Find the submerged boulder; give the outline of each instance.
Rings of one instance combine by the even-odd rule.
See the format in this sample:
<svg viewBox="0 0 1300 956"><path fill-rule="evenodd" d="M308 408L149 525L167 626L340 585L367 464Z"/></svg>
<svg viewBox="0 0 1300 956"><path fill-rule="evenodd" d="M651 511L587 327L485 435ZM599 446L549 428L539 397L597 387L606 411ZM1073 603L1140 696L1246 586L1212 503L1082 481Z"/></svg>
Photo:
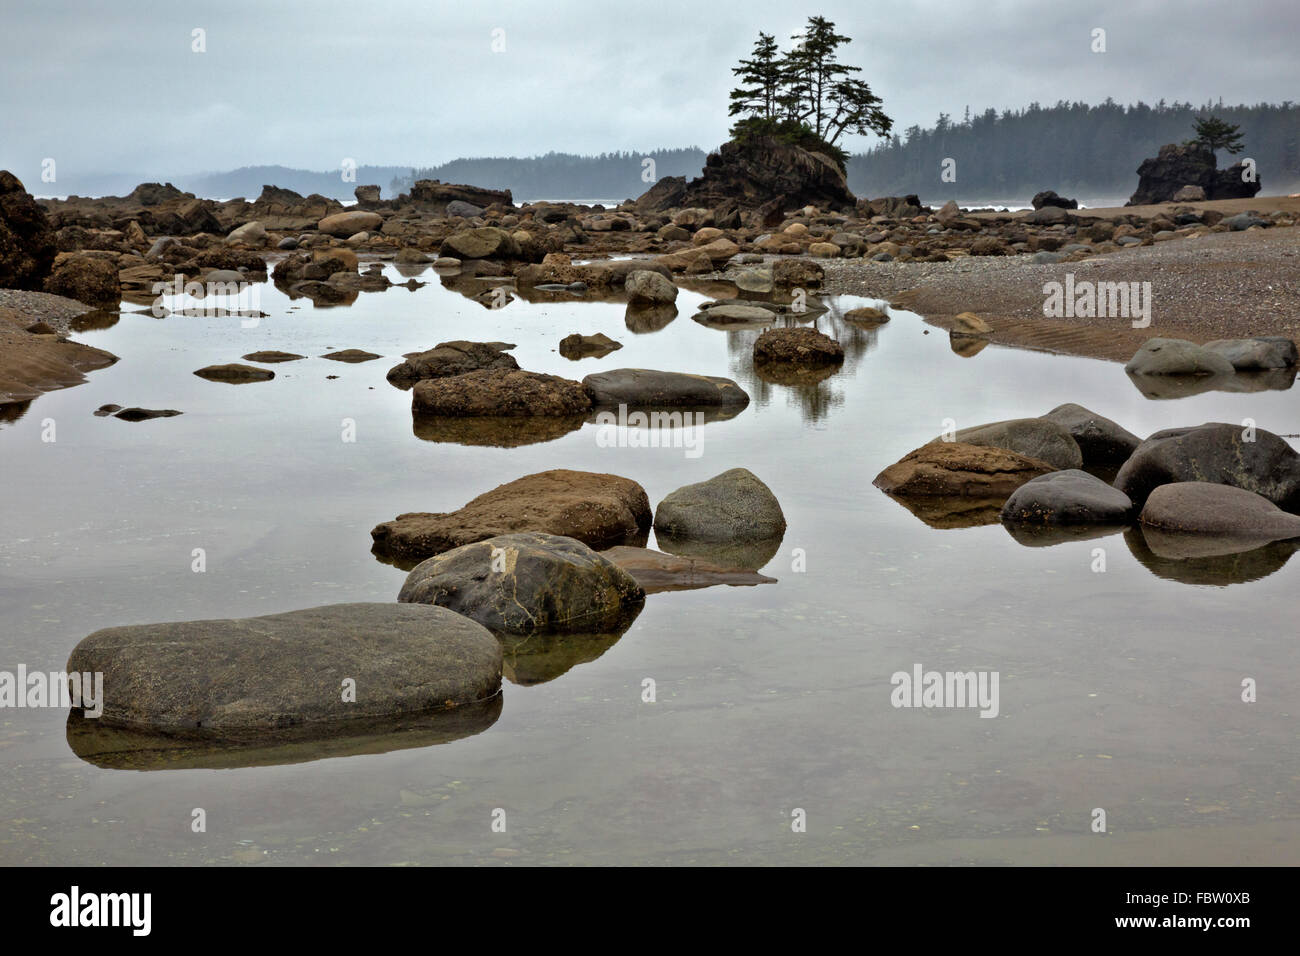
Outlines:
<svg viewBox="0 0 1300 956"><path fill-rule="evenodd" d="M242 739L293 728L305 734L337 732L338 727L371 718L436 711L489 698L500 691L501 649L488 630L462 616L442 609L391 604L363 603L328 606L252 618L193 621L113 627L94 632L79 643L68 660L67 671L103 673L103 723L156 731ZM341 690L346 679L355 680L355 700L348 700Z"/></svg>
<svg viewBox="0 0 1300 956"><path fill-rule="evenodd" d="M728 378L645 369L625 368L590 374L581 381L595 406L610 407L625 404L630 407L653 408L679 408L733 406L746 406L750 396L735 382Z"/></svg>
<svg viewBox="0 0 1300 956"><path fill-rule="evenodd" d="M535 417L564 416L585 413L591 408L591 401L583 383L555 376L521 370L484 369L450 377L418 381L412 391L412 409L416 414L452 417Z"/></svg>
<svg viewBox="0 0 1300 956"><path fill-rule="evenodd" d="M651 510L647 494L637 482L615 475L558 469L527 475L478 496L456 511L445 513L407 513L375 527L371 533L377 551L397 556L423 559L446 550L500 535L529 531L574 538L593 548L604 548L642 538L651 524Z"/></svg>
<svg viewBox="0 0 1300 956"><path fill-rule="evenodd" d="M1093 475L1078 469L1067 469L1046 474L1030 480L1015 490L1004 504L1001 513L1002 521L1047 524L1114 524L1126 521L1133 511L1133 504L1127 495Z"/></svg>
<svg viewBox="0 0 1300 956"><path fill-rule="evenodd" d="M645 592L628 573L573 538L539 533L520 533L498 536L451 550L428 559L411 571L398 596L398 602L441 605L478 622L492 630L505 633L566 632L600 633L621 630L643 605Z"/></svg>
<svg viewBox="0 0 1300 956"><path fill-rule="evenodd" d="M1215 353L1228 360L1236 371L1257 371L1290 368L1297 364L1297 346L1291 338L1278 336L1240 339L1227 339L1208 342L1201 348Z"/></svg>
<svg viewBox="0 0 1300 956"><path fill-rule="evenodd" d="M751 472L743 468L734 468L705 481L684 486L672 492L661 501L654 515L654 527L657 534L679 539L683 538L712 542L733 542L756 541L782 537L786 528L786 522L778 500L768 487Z"/></svg>
<svg viewBox="0 0 1300 956"><path fill-rule="evenodd" d="M1251 491L1227 485L1195 481L1164 484L1151 491L1139 519L1144 526L1170 532L1214 535L1241 543L1259 544L1270 541L1300 538L1300 516L1282 510L1270 500Z"/></svg>
<svg viewBox="0 0 1300 956"><path fill-rule="evenodd" d="M1230 375L1235 371L1232 362L1221 354L1186 340L1157 337L1147 340L1124 367L1130 375Z"/></svg>
<svg viewBox="0 0 1300 956"><path fill-rule="evenodd" d="M1168 429L1154 433L1141 444L1119 470L1114 485L1139 505L1144 504L1151 492L1161 485L1179 482L1208 482L1239 487L1263 496L1286 510L1300 510L1300 456L1285 440L1266 430L1223 423L1207 423L1200 426Z"/></svg>

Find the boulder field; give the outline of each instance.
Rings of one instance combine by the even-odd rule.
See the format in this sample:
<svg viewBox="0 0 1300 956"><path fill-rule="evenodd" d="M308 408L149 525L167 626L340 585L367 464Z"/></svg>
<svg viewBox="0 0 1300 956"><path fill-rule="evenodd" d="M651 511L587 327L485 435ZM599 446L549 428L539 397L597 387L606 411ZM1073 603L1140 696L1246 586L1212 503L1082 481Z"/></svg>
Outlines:
<svg viewBox="0 0 1300 956"><path fill-rule="evenodd" d="M1065 404L1040 417L972 426L927 443L881 471L874 484L934 526L960 527L1000 519L1024 543L1042 544L1088 536L1088 530L1034 533L1033 526L1078 529L1122 526L1138 520L1148 536L1200 537L1201 545L1179 544L1183 552L1232 553L1246 546L1300 537L1300 456L1285 440L1263 429L1220 423L1162 430L1142 441L1115 422L1078 405Z"/></svg>

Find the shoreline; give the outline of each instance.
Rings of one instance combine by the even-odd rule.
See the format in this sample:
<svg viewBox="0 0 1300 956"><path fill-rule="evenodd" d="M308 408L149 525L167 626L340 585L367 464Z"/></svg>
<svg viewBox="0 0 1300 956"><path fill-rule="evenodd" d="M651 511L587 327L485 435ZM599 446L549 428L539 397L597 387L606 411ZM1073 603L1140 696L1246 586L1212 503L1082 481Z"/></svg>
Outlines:
<svg viewBox="0 0 1300 956"><path fill-rule="evenodd" d="M1155 337L1183 338L1200 344L1214 339L1277 335L1300 338L1300 227L1276 227L1266 230L1216 233L1121 249L1076 261L1034 265L1031 255L963 257L947 263L820 260L826 274L819 293L874 297L921 315L928 324L951 331L956 314L974 311L993 328L984 336L990 343L1126 363L1146 340ZM1138 329L1126 318L1044 318L1044 283L1064 281L1072 273L1077 281L1151 282L1152 306L1150 326ZM1113 210L1090 210L1080 214L1115 215ZM1251 201L1257 209L1265 202Z"/></svg>

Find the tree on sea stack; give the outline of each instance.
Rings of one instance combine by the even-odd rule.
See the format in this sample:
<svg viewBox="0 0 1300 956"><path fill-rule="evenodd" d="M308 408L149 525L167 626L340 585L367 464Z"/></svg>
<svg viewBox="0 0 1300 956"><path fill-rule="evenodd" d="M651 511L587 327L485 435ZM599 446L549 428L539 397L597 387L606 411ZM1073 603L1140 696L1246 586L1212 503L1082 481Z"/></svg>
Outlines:
<svg viewBox="0 0 1300 956"><path fill-rule="evenodd" d="M1231 124L1212 116L1204 119L1197 119L1194 125L1197 136L1184 145L1201 145L1215 153L1220 149L1224 149L1233 156L1244 149L1239 125Z"/></svg>
<svg viewBox="0 0 1300 956"><path fill-rule="evenodd" d="M782 54L773 36L760 31L751 59L742 60L733 70L743 84L731 92L729 116L742 115L730 132L737 141L762 134L830 155L842 167L848 154L837 145L843 133L889 135L893 122L880 108L881 100L873 94L868 84L856 76L862 69L838 62L837 51L851 39L835 32L835 24L823 17L810 17L805 31L792 37L796 45Z"/></svg>

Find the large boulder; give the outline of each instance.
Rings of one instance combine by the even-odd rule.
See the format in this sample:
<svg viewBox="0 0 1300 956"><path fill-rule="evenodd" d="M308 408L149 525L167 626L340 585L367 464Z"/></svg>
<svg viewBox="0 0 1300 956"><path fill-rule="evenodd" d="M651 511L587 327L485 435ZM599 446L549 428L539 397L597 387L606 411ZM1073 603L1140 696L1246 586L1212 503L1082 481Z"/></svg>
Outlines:
<svg viewBox="0 0 1300 956"><path fill-rule="evenodd" d="M934 441L911 452L882 471L872 482L876 487L894 496L960 496L984 499L1005 499L1027 481L1056 470L1052 464L999 447L989 447L959 442Z"/></svg>
<svg viewBox="0 0 1300 956"><path fill-rule="evenodd" d="M1127 495L1093 475L1078 469L1067 469L1042 475L1023 484L1012 493L1003 506L1001 517L1005 522L1047 524L1114 524L1128 521L1134 506Z"/></svg>
<svg viewBox="0 0 1300 956"><path fill-rule="evenodd" d="M1168 532L1206 534L1254 545L1276 540L1300 538L1300 516L1282 510L1270 500L1251 491L1222 484L1195 481L1164 484L1151 491L1140 516L1142 525Z"/></svg>
<svg viewBox="0 0 1300 956"><path fill-rule="evenodd" d="M42 208L14 175L6 170L0 170L0 288L40 291L53 266L58 249L55 230Z"/></svg>
<svg viewBox="0 0 1300 956"><path fill-rule="evenodd" d="M1125 370L1132 375L1230 375L1235 371L1232 362L1221 354L1186 340L1156 337L1147 339L1126 365Z"/></svg>
<svg viewBox="0 0 1300 956"><path fill-rule="evenodd" d="M777 286L785 288L819 286L824 278L824 268L819 264L806 258L796 257L777 259L772 266L773 281Z"/></svg>
<svg viewBox="0 0 1300 956"><path fill-rule="evenodd" d="M1275 369L1290 368L1297 364L1297 346L1291 338L1278 336L1215 340L1201 346L1205 350L1216 353L1229 361L1236 371L1259 371Z"/></svg>
<svg viewBox="0 0 1300 956"><path fill-rule="evenodd" d="M113 627L91 633L74 648L66 666L69 673L103 673L103 723L162 732L241 740L292 729L304 735L337 733L348 724L369 718L410 715L470 704L499 693L502 651L490 632L467 618L443 609L390 604L334 605L252 618L192 621ZM355 700L346 699L343 681L355 681Z"/></svg>
<svg viewBox="0 0 1300 956"><path fill-rule="evenodd" d="M348 238L357 233L376 229L382 224L383 218L378 213L358 210L339 213L325 217L318 222L317 227L323 233L340 238Z"/></svg>
<svg viewBox="0 0 1300 956"><path fill-rule="evenodd" d="M622 405L639 408L696 408L746 406L750 396L735 382L726 378L693 374L633 368L622 368L591 374L581 380L594 405L600 407L615 407Z"/></svg>
<svg viewBox="0 0 1300 956"><path fill-rule="evenodd" d="M1085 465L1104 464L1119 464L1127 460L1141 442L1140 438L1113 421L1077 404L1068 403L1055 407L1041 418L1064 427L1079 446Z"/></svg>
<svg viewBox="0 0 1300 956"><path fill-rule="evenodd" d="M405 389L417 381L450 377L486 369L514 370L519 368L517 360L506 352L516 346L508 343L494 342L486 343L458 340L440 343L430 350L408 355L403 362L388 371L387 381Z"/></svg>
<svg viewBox="0 0 1300 956"><path fill-rule="evenodd" d="M760 541L783 537L786 522L778 500L768 487L747 469L734 468L705 481L684 486L672 492L662 500L655 511L654 524L656 534L670 538L725 543Z"/></svg>
<svg viewBox="0 0 1300 956"><path fill-rule="evenodd" d="M1225 423L1207 423L1199 426L1169 429L1156 432L1145 440L1119 470L1114 485L1141 506L1154 489L1164 484L1197 481L1229 485L1258 493L1288 511L1300 510L1300 456L1285 440L1266 430Z"/></svg>
<svg viewBox="0 0 1300 956"><path fill-rule="evenodd" d="M574 538L538 533L521 533L498 536L441 553L419 564L409 574L398 595L398 602L441 605L480 623L495 632L507 634L561 632L600 633L623 630L644 604L644 591L630 575Z"/></svg>
<svg viewBox="0 0 1300 956"><path fill-rule="evenodd" d="M675 302L678 294L677 286L668 278L656 271L640 270L628 273L624 285L630 303L651 304Z"/></svg>
<svg viewBox="0 0 1300 956"><path fill-rule="evenodd" d="M407 513L375 527L371 533L377 551L397 557L423 559L446 550L500 535L528 531L571 537L593 548L605 548L643 537L651 524L651 509L645 490L636 482L620 476L558 469L527 475L478 496L456 511L447 513Z"/></svg>
<svg viewBox="0 0 1300 956"><path fill-rule="evenodd" d="M957 430L952 440L958 443L1005 449L1026 457L1044 461L1059 469L1076 469L1082 467L1083 459L1080 447L1068 430L1059 423L1042 418L1026 418L990 423ZM941 442L945 439L934 439Z"/></svg>
<svg viewBox="0 0 1300 956"><path fill-rule="evenodd" d="M419 381L413 387L412 409L417 414L454 417L539 417L575 415L589 411L592 403L582 383L556 376L522 370L483 369L450 377Z"/></svg>
<svg viewBox="0 0 1300 956"><path fill-rule="evenodd" d="M121 300L121 289L118 269L115 262L89 255L70 254L61 257L57 262L51 275L45 280L44 291L63 296L91 305L114 305Z"/></svg>
<svg viewBox="0 0 1300 956"><path fill-rule="evenodd" d="M462 260L515 260L523 258L521 247L509 231L496 227L485 226L458 231L447 237L441 244L439 255L443 257L450 257Z"/></svg>

